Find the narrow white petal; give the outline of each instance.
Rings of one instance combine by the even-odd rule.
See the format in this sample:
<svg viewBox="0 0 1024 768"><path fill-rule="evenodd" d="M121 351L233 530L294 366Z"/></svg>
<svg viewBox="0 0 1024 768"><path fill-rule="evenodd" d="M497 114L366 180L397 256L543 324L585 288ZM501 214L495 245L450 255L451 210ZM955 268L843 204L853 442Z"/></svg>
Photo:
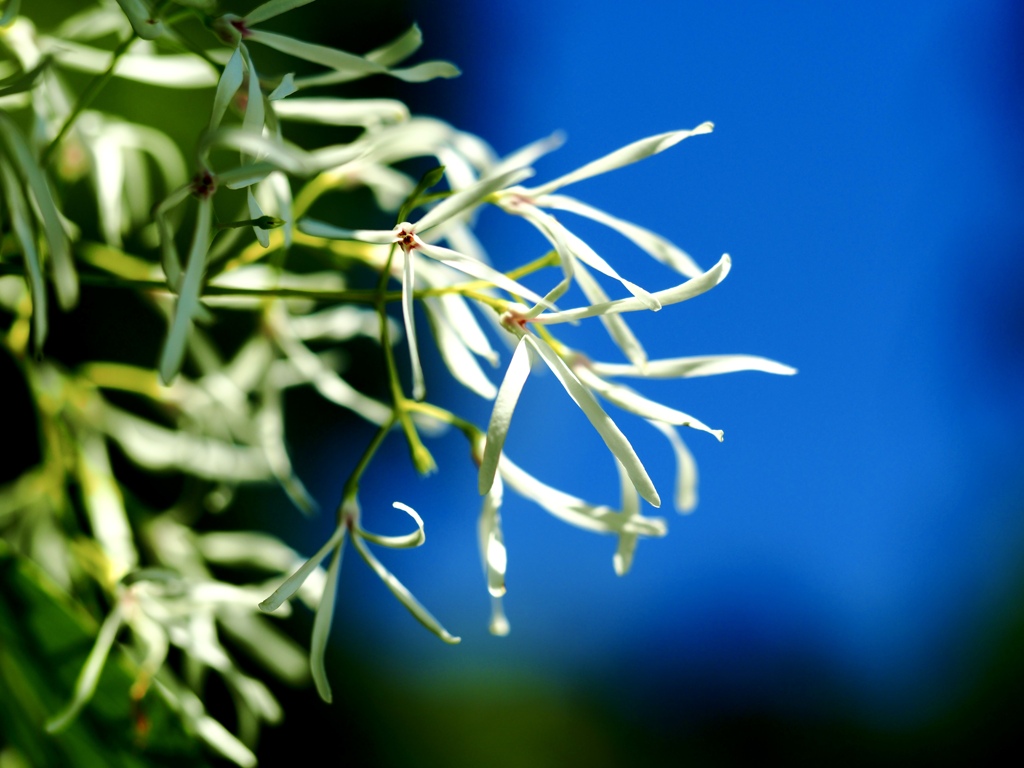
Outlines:
<svg viewBox="0 0 1024 768"><path fill-rule="evenodd" d="M265 106L263 102L263 95L256 69L248 50L243 44L238 47L242 52L248 73L248 84L246 106L243 122L243 129L258 135L262 135L265 123ZM244 163L247 158L243 158Z"/></svg>
<svg viewBox="0 0 1024 768"><path fill-rule="evenodd" d="M625 468L634 486L643 498L656 507L660 506L660 497L642 463L628 440L614 422L602 409L592 394L576 377L565 362L547 343L528 334L523 337L544 360L570 396L588 418L608 447Z"/></svg>
<svg viewBox="0 0 1024 768"><path fill-rule="evenodd" d="M697 495L698 473L696 462L675 428L662 422L650 421L651 425L666 436L672 447L676 462L676 485L674 499L674 504L677 511L682 514L687 514L693 511L697 504Z"/></svg>
<svg viewBox="0 0 1024 768"><path fill-rule="evenodd" d="M461 638L451 635L439 622L411 593L399 580L382 565L367 547L360 536L353 536L353 543L362 557L395 596L420 623L446 643L455 644L461 642Z"/></svg>
<svg viewBox="0 0 1024 768"><path fill-rule="evenodd" d="M530 357L527 336L523 336L516 347L503 380L497 393L489 422L486 441L478 476L478 489L481 494L487 494L494 483L499 461L515 407L530 371Z"/></svg>
<svg viewBox="0 0 1024 768"><path fill-rule="evenodd" d="M489 592L494 597L500 597L506 593L505 578L507 566L507 554L502 535L500 509L502 504L503 486L500 476L496 476L493 485L485 497L478 523L478 541Z"/></svg>
<svg viewBox="0 0 1024 768"><path fill-rule="evenodd" d="M329 704L332 700L332 694L326 672L324 660L330 633L336 599L338 581L344 546L344 540L337 547L328 569L324 592L315 614L310 645L310 669L315 686L321 698Z"/></svg>
<svg viewBox="0 0 1024 768"><path fill-rule="evenodd" d="M418 25L413 24L407 31L392 41L367 53L364 57L368 60L383 66L389 67L407 58L417 51L422 46L422 34Z"/></svg>
<svg viewBox="0 0 1024 768"><path fill-rule="evenodd" d="M58 733L70 724L93 695L97 686L100 674L111 649L123 619L121 606L117 603L100 627L94 644L78 677L72 699L64 710L47 721L45 728L48 733Z"/></svg>
<svg viewBox="0 0 1024 768"><path fill-rule="evenodd" d="M348 409L365 419L379 426L384 424L391 416L391 409L382 403L358 391L333 370L326 365L323 360L298 340L294 333L287 325L286 318L282 316L272 317L275 339L288 359L302 375L306 381L312 383L319 393L328 400Z"/></svg>
<svg viewBox="0 0 1024 768"><path fill-rule="evenodd" d="M423 372L419 356L414 314L414 302L415 276L414 272L415 254L406 250L403 261L402 298L403 319L410 356L412 380L413 399L420 401L425 397L425 385Z"/></svg>
<svg viewBox="0 0 1024 768"><path fill-rule="evenodd" d="M492 596L491 601L492 608L491 617L489 624L489 631L492 635L504 637L508 635L510 631L510 624L504 612L501 598Z"/></svg>
<svg viewBox="0 0 1024 768"><path fill-rule="evenodd" d="M192 242L185 274L175 308L175 313L162 354L159 368L162 381L166 384L170 382L178 372L182 364L187 340L191 331L193 319L198 311L202 278L205 272L206 258L211 236L212 196L199 202L198 210Z"/></svg>
<svg viewBox="0 0 1024 768"><path fill-rule="evenodd" d="M582 383L609 401L623 409L650 420L680 426L685 426L707 432L713 435L721 442L723 438L723 432L709 427L699 420L685 413L650 400L630 388L603 380L585 365L579 365L574 371Z"/></svg>
<svg viewBox="0 0 1024 768"><path fill-rule="evenodd" d="M220 125L232 100L240 87L244 78L243 61L241 51L241 45L235 48L223 70L218 82L214 100L209 128L214 129Z"/></svg>
<svg viewBox="0 0 1024 768"><path fill-rule="evenodd" d="M550 306L548 302L534 292L489 266L453 250L434 245L428 244L418 240L416 246L417 250L434 259L478 279L490 282L496 287L528 300Z"/></svg>
<svg viewBox="0 0 1024 768"><path fill-rule="evenodd" d="M545 138L534 142L506 156L492 169L491 173L501 173L511 169L529 167L539 158L561 147L565 140L565 136L560 132L556 132Z"/></svg>
<svg viewBox="0 0 1024 768"><path fill-rule="evenodd" d="M424 523L420 515L413 509L404 503L396 501L392 503L393 508L403 511L412 518L418 529L403 536L385 536L371 533L360 527L359 536L376 544L394 549L415 548L425 543L425 532Z"/></svg>
<svg viewBox="0 0 1024 768"><path fill-rule="evenodd" d="M462 296L455 294L445 294L437 298L437 303L440 308L440 312L449 322L462 341L474 354L487 360L492 366L496 366L500 358L484 332L467 302Z"/></svg>
<svg viewBox="0 0 1024 768"><path fill-rule="evenodd" d="M581 167L572 172L543 185L530 190L530 195L534 197L547 194L570 184L631 164L668 149L689 136L710 133L713 128L712 122L705 122L691 130L674 131L646 138L632 143Z"/></svg>
<svg viewBox="0 0 1024 768"><path fill-rule="evenodd" d="M717 264L702 275L672 288L656 292L652 294L664 307L693 298L713 288L725 278L731 267L731 259L726 253ZM647 308L639 299L632 297L593 306L538 315L533 321L539 323L550 323L573 322L584 318L608 314L642 310Z"/></svg>
<svg viewBox="0 0 1024 768"><path fill-rule="evenodd" d="M755 371L783 375L792 375L796 373L796 369L781 363L759 356L737 354L733 355L693 356L649 361L642 369L638 366L595 362L591 363L591 367L594 372L603 377L626 376L650 378L688 378L745 371Z"/></svg>
<svg viewBox="0 0 1024 768"><path fill-rule="evenodd" d="M481 368L473 354L464 342L457 328L452 326L445 315L438 297L427 297L424 302L437 345L446 366L454 378L472 391L486 399L493 399L498 391Z"/></svg>
<svg viewBox="0 0 1024 768"><path fill-rule="evenodd" d="M254 25L262 22L293 9L313 2L313 0L271 0L262 4L245 15L244 20L246 25Z"/></svg>
<svg viewBox="0 0 1024 768"><path fill-rule="evenodd" d="M362 242L382 244L395 242L395 236L392 231L378 230L355 230L342 228L310 218L302 218L297 225L299 231L311 236L339 240L354 240Z"/></svg>
<svg viewBox="0 0 1024 768"><path fill-rule="evenodd" d="M552 217L549 217L551 226L560 231L566 245L571 251L576 259L621 283L635 297L643 303L646 308L657 312L661 307L660 302L650 293L632 282L625 279L586 243Z"/></svg>
<svg viewBox="0 0 1024 768"><path fill-rule="evenodd" d="M575 254L566 242L561 228L552 226L553 218L529 203L517 201L513 206L503 206L504 210L520 215L540 231L553 246L559 257L559 265L562 271L562 279L544 296L544 302L549 305L559 299L571 285L575 270ZM532 318L540 314L544 307L539 302L528 311L526 317Z"/></svg>
<svg viewBox="0 0 1024 768"><path fill-rule="evenodd" d="M611 338L623 353L634 365L642 367L647 359L647 354L641 343L629 327L621 314L605 314L598 317ZM602 304L611 301L603 289L582 265L578 265L576 273L576 280L587 299L592 305Z"/></svg>
<svg viewBox="0 0 1024 768"><path fill-rule="evenodd" d="M191 195L191 184L185 184L171 193L167 198L157 205L154 211L154 218L157 224L161 248L161 265L169 286L174 292L180 288L181 274L181 265L175 241L174 231L168 219L168 212Z"/></svg>
<svg viewBox="0 0 1024 768"><path fill-rule="evenodd" d="M518 183L532 175L532 170L519 168L493 176L488 176L474 184L447 197L423 216L423 217L412 226L415 233L421 233L452 217L466 209L477 204L491 193Z"/></svg>
<svg viewBox="0 0 1024 768"><path fill-rule="evenodd" d="M617 575L624 576L631 568L639 536L635 531L624 529L619 532L617 548L613 558L613 567ZM639 498L629 479L624 468L620 462L616 462L622 491L622 504L620 514L626 519L639 518Z"/></svg>
<svg viewBox="0 0 1024 768"><path fill-rule="evenodd" d="M642 227L615 217L572 198L559 195L546 195L536 201L538 206L558 209L572 212L603 224L620 233L661 263L688 277L696 277L704 272L688 254L664 238Z"/></svg>
<svg viewBox="0 0 1024 768"><path fill-rule="evenodd" d="M252 30L245 40L261 43L289 55L342 72L364 76L388 73L388 69L381 65L367 60L359 56L336 49L303 41L287 36L262 30Z"/></svg>
<svg viewBox="0 0 1024 768"><path fill-rule="evenodd" d="M546 485L514 464L506 455L502 455L499 470L502 478L511 488L524 497L533 501L551 514L567 523L585 530L605 534L616 534L626 527L642 536L663 537L667 530L664 519L641 517L627 521L616 511L605 505L594 505Z"/></svg>
<svg viewBox="0 0 1024 768"><path fill-rule="evenodd" d="M258 604L259 610L270 613L276 610L286 601L290 599L317 568L322 560L333 550L340 547L343 542L347 528L346 524L342 522L322 547L290 576L267 598Z"/></svg>
<svg viewBox="0 0 1024 768"><path fill-rule="evenodd" d="M279 118L301 122L343 126L371 126L383 123L394 123L408 120L410 116L407 108L402 102L391 99L360 99L346 100L330 97L300 98L275 101L274 109Z"/></svg>

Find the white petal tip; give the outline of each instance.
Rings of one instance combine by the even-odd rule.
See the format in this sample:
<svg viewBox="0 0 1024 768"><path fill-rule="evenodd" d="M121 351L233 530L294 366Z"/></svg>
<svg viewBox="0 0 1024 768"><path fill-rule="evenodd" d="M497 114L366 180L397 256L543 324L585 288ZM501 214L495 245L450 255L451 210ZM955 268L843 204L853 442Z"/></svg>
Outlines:
<svg viewBox="0 0 1024 768"><path fill-rule="evenodd" d="M503 637L508 635L510 631L510 625L507 619L503 616L490 621L489 630L492 635Z"/></svg>

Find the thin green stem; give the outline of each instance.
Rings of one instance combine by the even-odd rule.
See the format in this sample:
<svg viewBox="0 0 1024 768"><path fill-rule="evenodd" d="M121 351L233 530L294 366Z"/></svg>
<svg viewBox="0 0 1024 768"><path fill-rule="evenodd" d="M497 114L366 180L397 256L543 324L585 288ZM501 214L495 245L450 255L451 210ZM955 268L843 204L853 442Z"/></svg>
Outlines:
<svg viewBox="0 0 1024 768"><path fill-rule="evenodd" d="M342 509L347 501L356 497L358 493L360 480L373 458L397 420L397 414L393 413L391 418L380 428L365 450L343 488L342 499L338 509L339 525L341 521Z"/></svg>
<svg viewBox="0 0 1024 768"><path fill-rule="evenodd" d="M113 75L116 66L119 60L127 51L136 38L133 33L118 45L113 52L111 62L106 71L94 78L81 93L71 113L65 121L57 135L44 151L39 164L44 168L49 165L55 152L80 115L92 102Z"/></svg>

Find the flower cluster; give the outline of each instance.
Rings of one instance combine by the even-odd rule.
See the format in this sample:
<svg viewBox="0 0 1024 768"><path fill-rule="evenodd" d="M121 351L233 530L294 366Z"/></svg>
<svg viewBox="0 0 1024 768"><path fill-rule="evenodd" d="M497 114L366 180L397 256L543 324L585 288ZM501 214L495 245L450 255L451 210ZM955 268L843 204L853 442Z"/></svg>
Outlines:
<svg viewBox="0 0 1024 768"><path fill-rule="evenodd" d="M713 129L712 123L643 138L550 181L533 184L534 163L563 142L556 134L500 158L485 141L437 119L412 115L401 101L306 94L374 75L415 83L459 74L455 65L439 60L401 66L422 44L418 27L361 56L267 31L266 23L313 0L269 0L243 16L216 13L214 0L103 0L44 34L9 1L0 22L0 214L7 219L0 254L0 305L10 320L2 342L17 361L36 404L43 461L0 492L0 533L68 591L85 581L99 585L109 608L67 708L50 721L51 730L65 729L89 699L116 639L137 665L135 700L155 689L201 739L242 766L256 761L247 745L257 724L279 720L281 710L264 684L244 672L219 639L223 633L280 677L298 682L309 671L322 698L332 698L324 661L344 549L348 542L416 619L445 642L459 642L374 555L370 545L402 550L425 542L424 518L401 500L393 504L416 524L407 536L382 536L363 527L359 488L384 440L401 433L418 472L437 469L422 436L454 426L468 439L482 501L477 530L494 635L510 631L502 605L508 561L501 521L506 487L574 527L615 537L614 571L628 573L639 538L665 536L665 520L643 514L641 500L659 508L662 498L630 440L605 409L606 403L645 419L668 440L676 461L675 509L685 514L696 506L697 469L678 428L724 435L683 411L650 399L619 380L694 377L742 371L792 375L794 368L760 357L736 354L651 360L625 319L630 312L657 312L707 292L725 279L732 265L727 254L707 271L666 238L561 193L580 181L636 163ZM332 535L306 560L272 537L251 532L195 533L189 524L200 512L224 508L240 483L275 482L307 514L317 508L290 461L285 438L284 392L302 385L373 424L377 431L346 480ZM507 433L527 378L538 365L550 371L608 448L621 480L621 497L614 506L579 499L527 473L505 451ZM48 278L62 310L74 310L83 280L135 290L167 325L153 370L117 360L95 360L70 368L46 356ZM125 78L152 88L213 89L211 110L195 117L195 150L183 151L158 125L141 124L92 108L93 98L110 78ZM605 225L678 276L668 288L645 289L620 273L621 259L602 256L562 222L564 212ZM494 404L485 426L427 400L415 307L420 303L441 358L455 381ZM547 254L512 269L493 263L473 231L478 212L486 206L524 220L547 240ZM205 489L165 509L132 510L111 462L111 443L140 469L185 474ZM199 675L182 681L166 661L171 645L180 649L192 667L217 672L233 691L246 732L239 739L204 712ZM394 226L359 230L309 216L322 195L365 188ZM351 385L336 346L361 335L378 341L386 367L389 397L373 398ZM558 339L554 326L598 319L624 360L602 363ZM315 610L309 665L268 615L284 613L295 596ZM76 223L60 205L63 186L88 175L98 221ZM238 311L257 318L252 335L226 355L217 343L217 320ZM337 128L344 141L310 149L290 141L290 121ZM261 45L318 70L310 74L267 72L260 62ZM87 550L62 535L67 509L81 504ZM223 566L261 570L267 579L239 586L217 577ZM319 254L327 269L295 267L296 247ZM193 42L180 25L198 22L212 34L207 49ZM499 382L485 370L501 362L499 337L513 350ZM396 344L405 339L412 382L401 381ZM66 70L94 77L81 94L66 86ZM377 275L373 286L354 283L355 264ZM628 295L613 298L605 283ZM406 170L432 168L419 178ZM124 396L144 404L133 411Z"/></svg>

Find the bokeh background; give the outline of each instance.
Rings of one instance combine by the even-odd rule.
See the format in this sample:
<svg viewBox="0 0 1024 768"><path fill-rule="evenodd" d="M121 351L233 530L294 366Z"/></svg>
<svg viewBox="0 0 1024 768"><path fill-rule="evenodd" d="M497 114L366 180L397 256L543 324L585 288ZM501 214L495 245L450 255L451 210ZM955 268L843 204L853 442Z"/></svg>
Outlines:
<svg viewBox="0 0 1024 768"><path fill-rule="evenodd" d="M456 61L462 78L411 87L377 78L350 91L391 95L484 137L502 154L561 129L568 142L536 165L539 180L550 179L635 139L712 120L717 127L643 163L572 187L571 195L670 237L707 268L728 251L735 264L725 283L693 301L630 320L653 357L724 353L762 354L799 368L795 378L748 373L642 386L646 393L726 431L724 444L700 432L685 435L701 469L700 505L689 517L665 508L667 538L641 541L632 572L621 579L612 571L614 540L571 529L509 492L504 513L511 635L488 635L489 604L476 548L477 484L464 441L457 433L430 442L441 471L427 479L415 476L400 440L390 441L363 486L364 521L373 531L403 524L389 504L400 499L424 515L429 541L416 551L380 553L382 559L463 643L449 648L420 628L351 551L345 561L329 666L336 702L323 706L311 690L281 690L288 720L262 737L260 759L272 767L325 751L345 764L393 766L558 766L810 764L964 764L1011 749L1019 756L1024 666L1024 215L1024 6L1012 0L771 4L767 3L405 0L336 4L323 0L282 17L275 29L363 53L418 21L427 39L422 56ZM327 535L340 488L372 432L357 419L321 411L301 392L288 401L295 466L328 513L308 522L266 489L244 495L235 522L264 525L311 554ZM545 481L592 500L614 502L619 492L611 456L551 375L528 382L507 443L511 457ZM562 219L629 278L652 290L672 285L674 276L623 240L566 214ZM496 263L507 268L541 255L547 247L530 226L485 210L478 229ZM672 457L664 440L640 420L618 418L666 499L673 483ZM429 397L485 423L489 408L427 359ZM573 343L609 360L616 354L597 327L567 333ZM168 95L167 116L208 109L208 94ZM106 98L136 112L130 87L112 83ZM307 643L310 617L297 612L295 635ZM357 384L373 363L354 357ZM225 4L244 13L256 2Z"/></svg>
<svg viewBox="0 0 1024 768"><path fill-rule="evenodd" d="M576 186L572 195L669 236L707 267L726 251L735 259L730 277L710 294L634 322L653 357L730 352L764 354L800 368L793 379L751 373L658 385L645 391L726 431L722 445L700 432L686 436L701 469L700 507L689 517L667 510L669 537L641 543L632 573L619 579L610 567L614 541L568 528L522 500L509 498L504 517L510 558L506 604L513 632L503 640L486 634L488 604L474 544L478 500L461 436L435 442L441 473L425 480L412 475L398 441L364 496L368 522L386 526L395 497L414 505L428 521L429 545L386 561L463 643L451 649L419 629L356 558L345 566L332 673L345 702L266 735L265 752L294 749L297 730L386 765L726 765L773 758L791 761L957 763L1019 745L1024 624L1024 477L1022 144L1024 8L1014 2L809 3L601 2L459 0L388 8L381 16L408 14L424 28L427 55L449 57L465 70L462 78L401 92L414 108L482 135L502 154L561 128L566 146L537 164L538 179L551 178L637 138L713 120L717 129L636 166ZM530 380L508 440L511 456L543 478L594 500L618 498L612 459L550 375ZM330 506L345 478L351 430L304 441L299 462L324 503ZM565 215L564 219L630 278L650 288L669 286L672 276L623 241ZM481 234L498 264L519 264L545 248L530 226L484 213ZM659 434L625 416L620 420L665 495L672 482L671 456ZM428 383L432 397L464 408L466 399L439 372ZM292 541L311 552L330 524L287 532ZM381 42L338 29L331 38L358 51ZM598 354L613 355L597 329L585 341Z"/></svg>

